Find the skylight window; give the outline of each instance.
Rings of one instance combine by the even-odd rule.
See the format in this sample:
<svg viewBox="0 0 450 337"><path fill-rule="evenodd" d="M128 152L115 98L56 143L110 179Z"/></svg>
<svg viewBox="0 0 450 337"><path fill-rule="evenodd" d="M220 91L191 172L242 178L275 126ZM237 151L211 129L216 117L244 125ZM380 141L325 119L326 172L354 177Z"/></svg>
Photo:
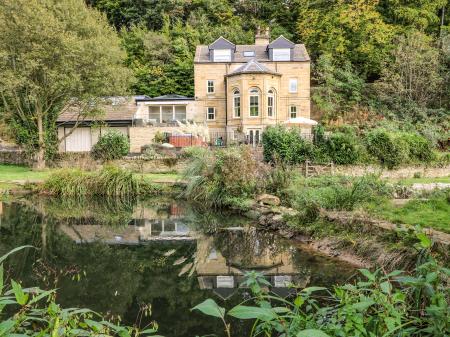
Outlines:
<svg viewBox="0 0 450 337"><path fill-rule="evenodd" d="M255 56L255 52L253 51L244 51L244 57L253 57Z"/></svg>

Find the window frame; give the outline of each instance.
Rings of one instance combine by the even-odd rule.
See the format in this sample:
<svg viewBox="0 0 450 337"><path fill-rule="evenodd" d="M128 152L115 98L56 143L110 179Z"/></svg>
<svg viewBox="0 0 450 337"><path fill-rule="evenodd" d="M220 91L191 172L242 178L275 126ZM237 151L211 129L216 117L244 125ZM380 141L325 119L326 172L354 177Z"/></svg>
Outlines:
<svg viewBox="0 0 450 337"><path fill-rule="evenodd" d="M216 107L207 107L206 110L206 121L215 121L216 119ZM210 114L210 109L213 109L213 116L215 116L211 119L209 118Z"/></svg>
<svg viewBox="0 0 450 337"><path fill-rule="evenodd" d="M213 60L213 62L217 62L230 63L232 59L232 50L230 49L214 49ZM226 52L226 59L225 56L225 52Z"/></svg>
<svg viewBox="0 0 450 337"><path fill-rule="evenodd" d="M215 92L215 81L210 79L206 81L207 87L207 94L214 94ZM210 90L211 87L212 89L212 91L208 91ZM210 87L210 83L211 81L211 85Z"/></svg>
<svg viewBox="0 0 450 337"><path fill-rule="evenodd" d="M273 89L269 89L267 95L267 116L272 118L276 116L276 91ZM270 104L270 99L272 102L272 104ZM271 113L268 112L271 111Z"/></svg>
<svg viewBox="0 0 450 337"><path fill-rule="evenodd" d="M289 81L289 93L298 93L298 79L296 78L290 78ZM295 90L292 90L292 85L295 84Z"/></svg>
<svg viewBox="0 0 450 337"><path fill-rule="evenodd" d="M297 106L293 105L292 104L289 108L289 119L292 119L297 118L298 111ZM294 112L295 116L293 118L293 114ZM296 111L293 111L294 110Z"/></svg>
<svg viewBox="0 0 450 337"><path fill-rule="evenodd" d="M272 53L272 57L273 61L280 62L291 61L291 49L289 48L273 48Z"/></svg>
<svg viewBox="0 0 450 337"><path fill-rule="evenodd" d="M260 108L261 104L260 103L261 92L258 87L254 87L249 89L249 117L254 118L256 118L260 116ZM257 112L256 110L257 114L256 115L252 115L252 108L256 108L255 107L253 102L253 107L252 104L252 98L256 98L257 100L256 99L257 106L256 104ZM253 92L251 91L257 91L257 93Z"/></svg>
<svg viewBox="0 0 450 337"><path fill-rule="evenodd" d="M242 106L241 101L241 94L239 89L235 89L233 92L233 118L241 118L241 110ZM236 100L238 99L239 104L237 107L236 103ZM236 114L237 109L238 107L238 114Z"/></svg>

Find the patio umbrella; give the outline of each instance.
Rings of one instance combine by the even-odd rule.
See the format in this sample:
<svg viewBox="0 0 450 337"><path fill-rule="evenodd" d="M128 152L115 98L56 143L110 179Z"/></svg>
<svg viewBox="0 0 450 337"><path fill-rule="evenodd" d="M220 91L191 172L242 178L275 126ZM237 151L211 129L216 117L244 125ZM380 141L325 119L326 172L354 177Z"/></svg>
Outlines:
<svg viewBox="0 0 450 337"><path fill-rule="evenodd" d="M319 123L311 119L304 117L297 117L295 118L291 118L288 120L283 122L284 124L289 125L302 125L313 126L318 124Z"/></svg>

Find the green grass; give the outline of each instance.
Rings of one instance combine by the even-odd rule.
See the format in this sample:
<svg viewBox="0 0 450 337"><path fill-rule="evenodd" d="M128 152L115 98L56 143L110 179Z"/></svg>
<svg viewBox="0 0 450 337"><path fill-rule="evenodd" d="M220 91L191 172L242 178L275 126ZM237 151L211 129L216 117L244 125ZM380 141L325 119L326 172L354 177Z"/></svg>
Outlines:
<svg viewBox="0 0 450 337"><path fill-rule="evenodd" d="M371 214L379 218L384 219L393 223L400 224L419 225L425 228L430 227L450 234L450 204L444 193L434 196L427 200L412 199L412 200L401 206L394 205L391 200L385 200L384 202L370 203L366 205L365 209Z"/></svg>
<svg viewBox="0 0 450 337"><path fill-rule="evenodd" d="M446 176L448 177L433 177L413 178L406 178L397 180L395 181L403 185L412 185L416 183L450 183L450 176Z"/></svg>
<svg viewBox="0 0 450 337"><path fill-rule="evenodd" d="M6 185L14 181L22 181L41 182L45 180L53 173L58 170L54 169L47 169L40 171L36 171L24 166L10 165L0 165L0 182ZM175 173L148 173L143 176L150 181L167 180L171 180L176 181L181 177Z"/></svg>

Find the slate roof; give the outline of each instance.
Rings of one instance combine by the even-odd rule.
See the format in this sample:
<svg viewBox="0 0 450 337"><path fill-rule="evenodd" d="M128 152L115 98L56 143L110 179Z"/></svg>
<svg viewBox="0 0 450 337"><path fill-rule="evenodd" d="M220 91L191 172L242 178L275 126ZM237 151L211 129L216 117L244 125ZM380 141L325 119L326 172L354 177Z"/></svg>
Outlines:
<svg viewBox="0 0 450 337"><path fill-rule="evenodd" d="M221 36L208 46L209 49L230 49L235 50L236 45Z"/></svg>
<svg viewBox="0 0 450 337"><path fill-rule="evenodd" d="M231 76L248 73L252 74L259 73L271 74L276 75L281 75L271 70L264 65L260 63L253 58L253 59L250 60L245 64L236 69L232 72L227 75L227 76Z"/></svg>
<svg viewBox="0 0 450 337"><path fill-rule="evenodd" d="M267 48L269 46L261 45L235 45L235 51L233 55L232 63L246 63L249 59L254 58L259 62L270 62L269 55ZM212 62L209 56L209 46L205 45L200 45L196 47L196 52L194 60L195 63L208 63ZM310 61L310 58L303 44L295 44L293 47L293 56L292 61ZM255 54L255 56L247 57L244 56L244 51L253 51ZM282 42L277 39L273 41L273 43L277 42L277 44Z"/></svg>
<svg viewBox="0 0 450 337"><path fill-rule="evenodd" d="M88 117L82 120L84 122L104 121L127 122L131 122L135 113L136 113L137 109L135 102L135 97L111 97L105 98L105 104L101 104L101 108L105 113L98 117ZM57 121L58 124L76 122L78 114L78 110L76 106L68 107L58 118Z"/></svg>
<svg viewBox="0 0 450 337"><path fill-rule="evenodd" d="M295 44L289 40L287 39L282 35L281 34L278 38L271 42L268 46L269 50L271 48L288 48L290 49L295 47Z"/></svg>

